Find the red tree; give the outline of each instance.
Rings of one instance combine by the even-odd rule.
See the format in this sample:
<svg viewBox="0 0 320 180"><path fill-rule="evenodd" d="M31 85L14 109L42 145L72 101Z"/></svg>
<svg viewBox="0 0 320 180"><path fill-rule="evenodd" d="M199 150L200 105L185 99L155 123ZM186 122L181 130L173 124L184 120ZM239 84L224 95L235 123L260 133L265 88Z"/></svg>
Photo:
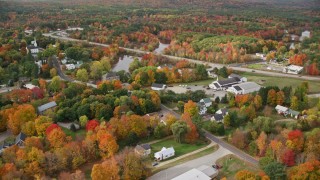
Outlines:
<svg viewBox="0 0 320 180"><path fill-rule="evenodd" d="M96 120L91 120L87 122L86 126L86 130L88 131L92 130L91 131L95 130L96 127L99 126L99 122Z"/></svg>
<svg viewBox="0 0 320 180"><path fill-rule="evenodd" d="M282 157L282 161L285 165L290 166L296 165L295 164L295 154L291 149L287 149L284 153Z"/></svg>
<svg viewBox="0 0 320 180"><path fill-rule="evenodd" d="M51 124L46 130L46 134L47 136L53 131L51 130L58 129L62 129L58 126L60 125L55 124Z"/></svg>

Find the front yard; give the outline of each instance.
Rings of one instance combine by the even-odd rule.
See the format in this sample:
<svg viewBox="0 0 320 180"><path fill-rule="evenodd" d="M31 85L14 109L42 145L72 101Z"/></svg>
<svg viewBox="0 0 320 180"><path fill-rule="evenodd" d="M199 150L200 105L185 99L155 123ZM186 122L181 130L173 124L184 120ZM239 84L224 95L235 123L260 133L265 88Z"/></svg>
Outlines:
<svg viewBox="0 0 320 180"><path fill-rule="evenodd" d="M160 151L163 147L170 148L168 147L173 147L175 151L175 156L169 159L175 158L180 156L191 152L204 147L208 145L208 143L203 141L198 142L200 143L191 144L187 144L183 143L183 144L178 143L172 138L168 139L166 139L162 141L155 143L151 145L151 151L152 149L151 155L153 158L154 153Z"/></svg>

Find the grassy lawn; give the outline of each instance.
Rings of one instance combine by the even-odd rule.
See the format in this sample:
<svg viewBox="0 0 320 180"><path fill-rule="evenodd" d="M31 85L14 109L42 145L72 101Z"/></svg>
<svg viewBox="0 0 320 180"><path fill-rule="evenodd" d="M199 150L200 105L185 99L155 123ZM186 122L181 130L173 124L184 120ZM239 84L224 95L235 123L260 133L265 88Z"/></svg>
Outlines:
<svg viewBox="0 0 320 180"><path fill-rule="evenodd" d="M248 170L254 172L259 172L259 168L254 166L251 164L237 158L236 156L232 155L228 155L216 161L216 163L223 166L221 170L220 168L219 174L217 178L220 179L224 177L226 177L228 180L233 179L234 179L235 174L240 170Z"/></svg>
<svg viewBox="0 0 320 180"><path fill-rule="evenodd" d="M151 147L152 150L151 155L152 155L156 152L160 151L162 148L163 147L167 147L165 148L172 147L173 147L175 151L175 155L174 158L178 157L179 156L183 155L201 148L207 146L208 144L204 142L193 144L182 144L178 143L172 138L171 138L152 144Z"/></svg>
<svg viewBox="0 0 320 180"><path fill-rule="evenodd" d="M74 132L66 128L62 127L62 129L65 133L67 136L71 136L74 140L77 136L80 137L85 137L86 135L86 131L83 129L77 130L79 131Z"/></svg>
<svg viewBox="0 0 320 180"><path fill-rule="evenodd" d="M165 169L167 169L171 167L176 166L180 164L184 163L188 161L192 161L191 160L199 158L206 155L210 154L214 152L218 149L218 146L216 145L212 147L211 147L200 152L183 158L173 162L165 165L158 168L157 167L152 170L152 174L156 174L156 173L161 171Z"/></svg>
<svg viewBox="0 0 320 180"><path fill-rule="evenodd" d="M264 64L251 64L247 65L247 68L256 69L265 69L266 67L266 65Z"/></svg>
<svg viewBox="0 0 320 180"><path fill-rule="evenodd" d="M306 81L306 80L291 78L280 77L276 77L261 75L253 73L246 72L244 73L240 72L239 74L245 77L247 77L248 81L253 81L263 86L277 86L280 88L282 88L286 86L291 86L294 88L295 88L301 84L301 83ZM320 82L316 81L309 81L310 93L319 93L320 91ZM264 80L264 82L260 81L263 80Z"/></svg>

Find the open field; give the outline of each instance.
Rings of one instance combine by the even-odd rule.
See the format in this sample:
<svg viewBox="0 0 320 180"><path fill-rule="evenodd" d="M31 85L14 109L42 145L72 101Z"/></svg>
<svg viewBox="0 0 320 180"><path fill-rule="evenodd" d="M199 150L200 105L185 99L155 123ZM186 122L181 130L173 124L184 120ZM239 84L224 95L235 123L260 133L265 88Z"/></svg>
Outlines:
<svg viewBox="0 0 320 180"><path fill-rule="evenodd" d="M160 151L162 148L163 147L170 148L168 147L173 147L175 151L175 155L174 158L175 158L188 153L204 147L208 145L208 144L204 142L193 144L182 144L178 143L172 138L171 138L152 144L151 148L152 150L152 155L156 152Z"/></svg>
<svg viewBox="0 0 320 180"><path fill-rule="evenodd" d="M248 81L253 81L263 86L277 86L280 88L282 88L286 86L291 86L294 88L295 88L301 84L303 82L305 82L305 80L303 80L292 78L286 78L280 77L282 78L276 77L268 76L251 73L245 72L247 73L239 73L239 75L241 75L245 77L247 77ZM314 81L309 81L310 93L319 93L320 91L320 82Z"/></svg>
<svg viewBox="0 0 320 180"><path fill-rule="evenodd" d="M248 170L254 172L259 172L259 169L249 163L239 159L236 156L232 155L227 155L222 158L218 160L217 160L216 164L223 166L219 171L218 179L225 177L229 180L232 180L237 172L241 170Z"/></svg>

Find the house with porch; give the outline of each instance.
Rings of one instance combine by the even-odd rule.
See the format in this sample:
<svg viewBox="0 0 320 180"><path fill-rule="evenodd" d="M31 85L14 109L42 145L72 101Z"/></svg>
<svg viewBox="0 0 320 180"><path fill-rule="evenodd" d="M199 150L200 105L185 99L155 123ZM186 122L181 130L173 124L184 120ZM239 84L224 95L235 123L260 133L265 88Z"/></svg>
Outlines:
<svg viewBox="0 0 320 180"><path fill-rule="evenodd" d="M167 159L174 156L175 155L175 151L173 147L168 148L164 147L161 150L161 151L155 153L154 156L154 157L156 161L160 161L166 159Z"/></svg>

